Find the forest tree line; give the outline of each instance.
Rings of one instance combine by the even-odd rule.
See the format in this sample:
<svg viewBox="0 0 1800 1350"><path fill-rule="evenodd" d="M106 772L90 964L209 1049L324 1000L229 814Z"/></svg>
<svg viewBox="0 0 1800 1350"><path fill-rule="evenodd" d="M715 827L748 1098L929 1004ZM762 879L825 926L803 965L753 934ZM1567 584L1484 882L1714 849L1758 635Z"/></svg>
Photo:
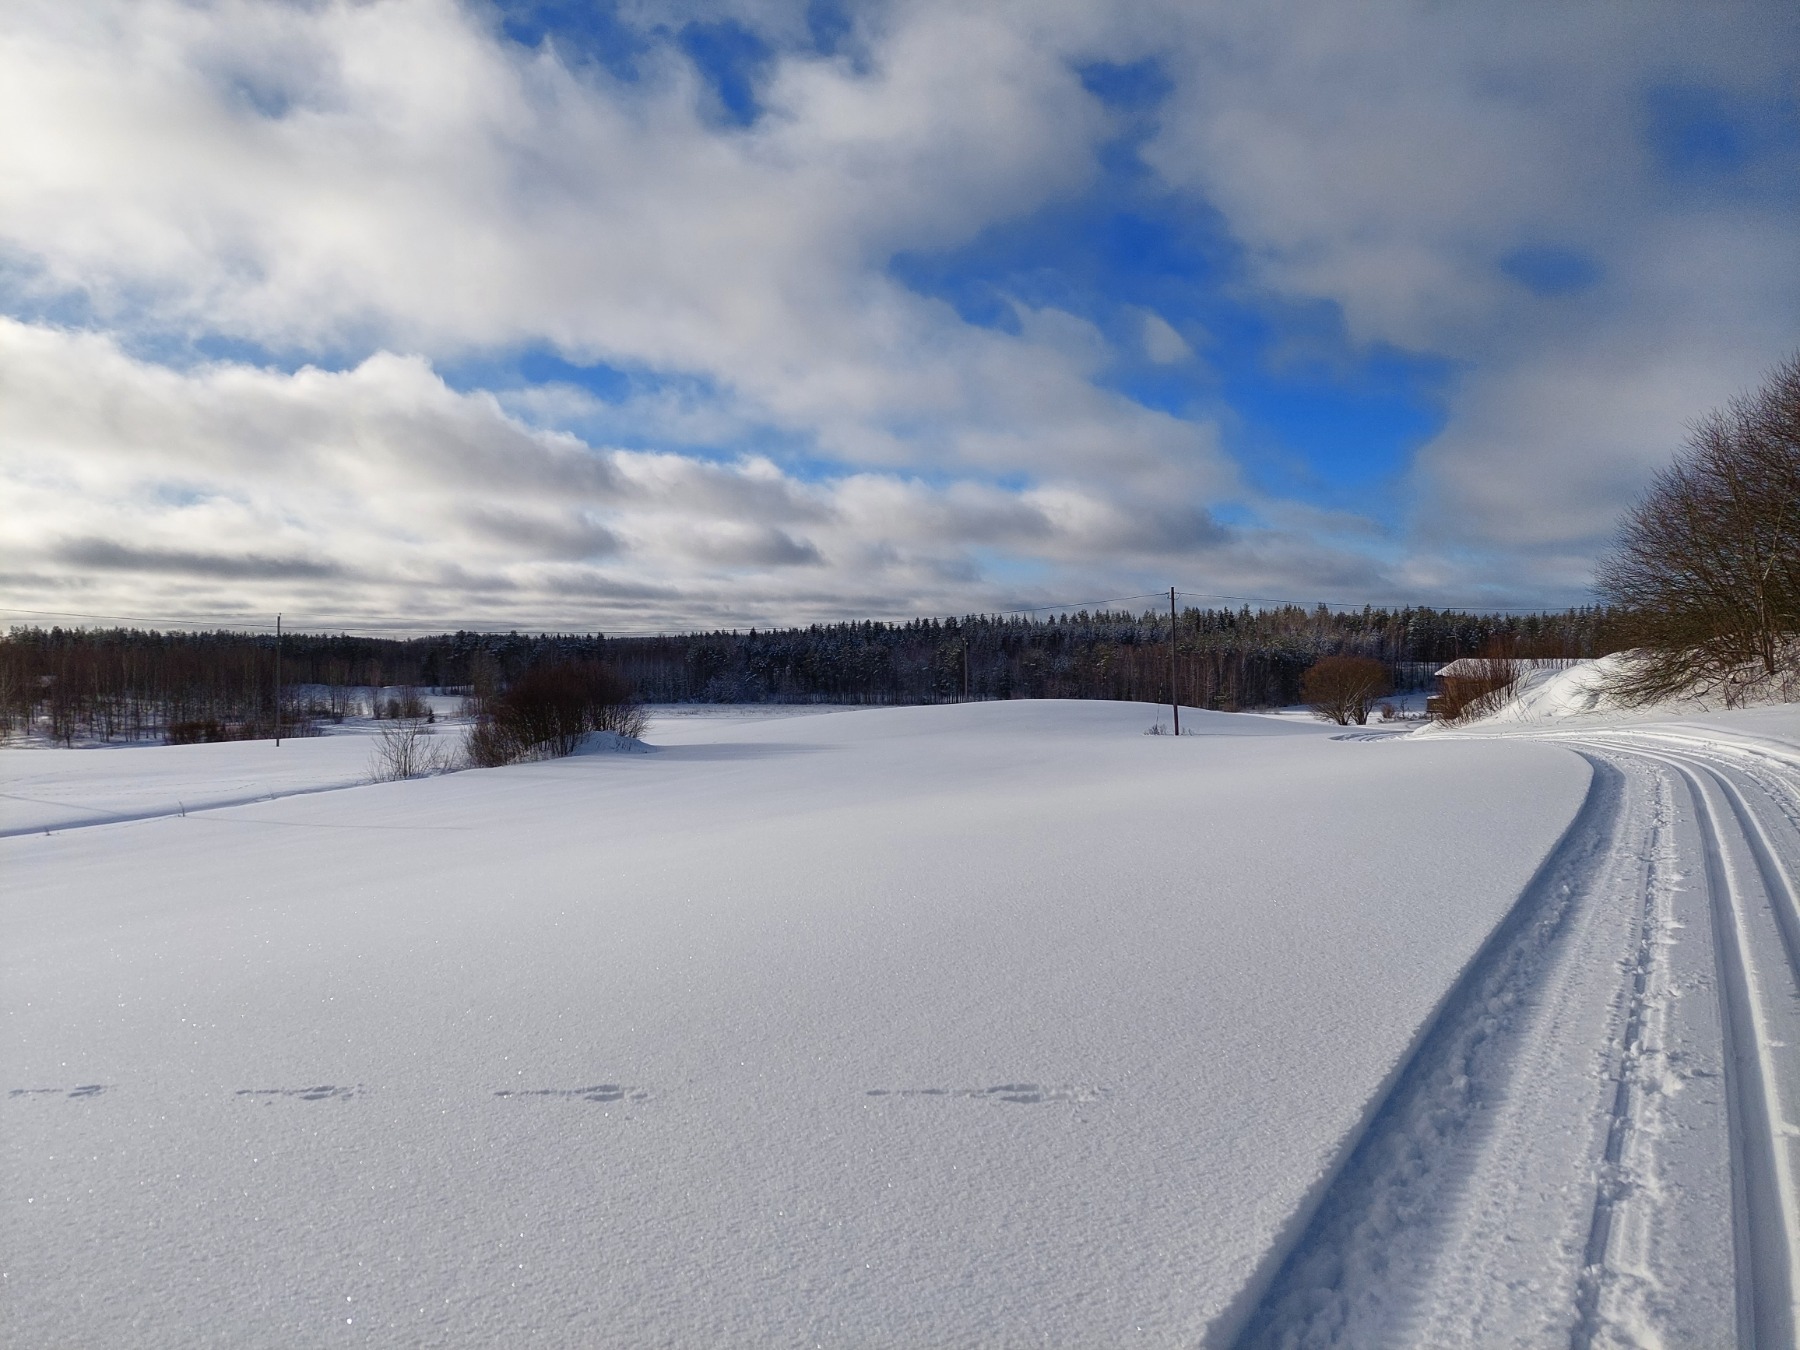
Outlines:
<svg viewBox="0 0 1800 1350"><path fill-rule="evenodd" d="M489 698L538 666L602 660L645 702L806 702L916 705L972 699L1063 698L1165 702L1170 698L1170 616L1151 610L838 623L795 628L610 638L600 634L457 633L406 639L296 633L281 639L278 704L275 636L226 631L189 633L120 629L16 628L0 640L0 730L39 726L55 739L219 739L289 734L369 706L370 691L400 688L456 689ZM1184 609L1175 620L1175 677L1181 703L1231 711L1296 703L1304 671L1326 655L1352 655L1383 662L1398 689L1422 687L1433 667L1468 654L1589 657L1612 650L1616 617L1602 608L1527 615L1478 614L1411 607L1348 612L1287 606L1261 609Z"/></svg>

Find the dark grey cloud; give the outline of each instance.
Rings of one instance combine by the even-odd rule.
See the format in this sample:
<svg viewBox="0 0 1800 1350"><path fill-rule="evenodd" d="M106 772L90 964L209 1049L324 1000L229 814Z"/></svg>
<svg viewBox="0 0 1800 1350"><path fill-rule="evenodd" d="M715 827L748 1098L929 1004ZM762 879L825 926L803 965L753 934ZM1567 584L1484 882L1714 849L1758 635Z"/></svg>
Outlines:
<svg viewBox="0 0 1800 1350"><path fill-rule="evenodd" d="M210 553L124 545L101 539L70 539L54 550L53 557L60 562L91 569L152 574L170 574L220 579L271 580L329 579L349 575L341 563L313 558L272 556L255 553Z"/></svg>
<svg viewBox="0 0 1800 1350"><path fill-rule="evenodd" d="M743 526L729 529L698 532L682 540L681 549L690 556L709 562L729 566L778 568L821 565L824 560L817 547L809 541L796 538L784 531L771 527Z"/></svg>
<svg viewBox="0 0 1800 1350"><path fill-rule="evenodd" d="M694 587L647 584L636 579L584 570L576 573L556 573L542 579L540 585L545 592L556 596L600 601L631 611L650 614L664 620L673 606L678 608L694 597Z"/></svg>
<svg viewBox="0 0 1800 1350"><path fill-rule="evenodd" d="M1145 512L1142 518L1142 531L1137 537L1139 547L1146 551L1183 553L1215 548L1230 539L1232 534L1204 509L1183 504L1162 505Z"/></svg>
<svg viewBox="0 0 1800 1350"><path fill-rule="evenodd" d="M523 557L570 561L580 561L610 556L618 553L621 547L617 536L607 528L573 513L533 512L495 507L474 507L462 513L469 526L487 538L505 544L518 546Z"/></svg>

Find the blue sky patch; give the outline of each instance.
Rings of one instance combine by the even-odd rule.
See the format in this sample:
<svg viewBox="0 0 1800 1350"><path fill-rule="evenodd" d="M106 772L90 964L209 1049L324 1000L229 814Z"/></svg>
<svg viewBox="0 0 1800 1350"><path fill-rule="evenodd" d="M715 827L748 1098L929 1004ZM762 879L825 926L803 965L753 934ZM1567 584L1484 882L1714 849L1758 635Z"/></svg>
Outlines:
<svg viewBox="0 0 1800 1350"><path fill-rule="evenodd" d="M1745 107L1721 90L1705 88L1664 88L1652 91L1649 99L1651 144L1666 170L1678 176L1730 173L1744 166L1750 156L1754 135Z"/></svg>
<svg viewBox="0 0 1800 1350"><path fill-rule="evenodd" d="M847 5L841 0L809 0L806 13L806 24L815 49L820 55L831 56L838 55L847 49L854 34L854 24Z"/></svg>
<svg viewBox="0 0 1800 1350"><path fill-rule="evenodd" d="M1557 296L1577 293L1588 289L1598 282L1603 270L1594 258L1577 250L1545 246L1524 246L1506 255L1500 262L1501 271L1539 296Z"/></svg>
<svg viewBox="0 0 1800 1350"><path fill-rule="evenodd" d="M1218 417L1226 444L1254 486L1327 506L1361 508L1393 522L1402 508L1387 488L1416 450L1441 429L1452 364L1432 355L1351 343L1334 303L1299 304L1260 294L1250 285L1238 246L1215 213L1203 203L1152 188L1128 137L1107 154L1102 179L1084 196L989 229L963 247L945 252L897 254L889 273L913 291L948 302L967 323L1018 333L1017 305L1065 310L1094 324L1106 338L1114 360L1099 382L1147 406L1188 418ZM1150 314L1172 327L1194 353L1194 359L1158 360L1146 345ZM1532 275L1561 283L1579 264L1570 254ZM1132 77L1151 88L1149 74Z"/></svg>
<svg viewBox="0 0 1800 1350"><path fill-rule="evenodd" d="M1668 86L1655 87L1648 96L1646 135L1657 165L1673 185L1689 190L1767 191L1786 201L1800 198L1800 99L1788 88L1757 93L1723 90L1712 86Z"/></svg>
<svg viewBox="0 0 1800 1350"><path fill-rule="evenodd" d="M638 78L637 59L654 45L648 35L621 20L617 0L497 0L501 31L514 42L534 49L548 39L571 64L595 63L607 70L614 78L630 82Z"/></svg>
<svg viewBox="0 0 1800 1350"><path fill-rule="evenodd" d="M1082 67L1077 72L1089 93L1116 110L1143 114L1160 104L1174 88L1158 60L1146 59L1132 63L1092 63Z"/></svg>
<svg viewBox="0 0 1800 1350"><path fill-rule="evenodd" d="M753 123L761 111L756 96L756 84L772 60L773 50L758 34L731 19L712 23L689 23L679 33L680 46L713 91L726 122L744 127Z"/></svg>

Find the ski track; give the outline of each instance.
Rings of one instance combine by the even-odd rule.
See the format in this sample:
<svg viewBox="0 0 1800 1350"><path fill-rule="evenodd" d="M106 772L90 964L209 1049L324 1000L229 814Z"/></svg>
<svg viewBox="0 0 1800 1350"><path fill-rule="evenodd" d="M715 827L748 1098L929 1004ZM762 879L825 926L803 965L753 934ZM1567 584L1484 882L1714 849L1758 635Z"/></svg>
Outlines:
<svg viewBox="0 0 1800 1350"><path fill-rule="evenodd" d="M191 803L179 799L136 810L115 811L87 806L77 802L63 802L0 792L2 798L73 811L89 812L91 819L73 819L33 825L0 827L0 839L37 835L52 835L77 830L178 817L190 817L237 807L333 792L370 785L374 780L365 775L358 778L316 785L277 789L261 789L221 797L201 798Z"/></svg>
<svg viewBox="0 0 1800 1350"><path fill-rule="evenodd" d="M1800 894L1800 757L1778 744L1637 729L1547 736L1588 758L1596 776L1586 804L1516 907L1460 979L1233 1343L1241 1350L1281 1347L1477 1344L1600 1346L1725 1345L1794 1346L1800 1326Z"/></svg>
<svg viewBox="0 0 1800 1350"><path fill-rule="evenodd" d="M1800 897L1773 835L1782 834L1793 859L1791 792L1772 791L1766 776L1743 771L1735 756L1678 744L1654 749L1633 743L1631 752L1669 767L1685 783L1703 836L1706 882L1711 901L1721 1003L1732 1162L1737 1340L1741 1346L1793 1346L1800 1323L1794 1302L1800 1291ZM1758 812L1745 786L1777 810Z"/></svg>

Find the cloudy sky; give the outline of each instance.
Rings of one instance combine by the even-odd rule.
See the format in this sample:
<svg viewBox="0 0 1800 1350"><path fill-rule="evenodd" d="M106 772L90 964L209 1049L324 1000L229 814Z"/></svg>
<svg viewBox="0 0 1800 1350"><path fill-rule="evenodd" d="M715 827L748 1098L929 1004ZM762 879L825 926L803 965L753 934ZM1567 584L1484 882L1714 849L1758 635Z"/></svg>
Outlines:
<svg viewBox="0 0 1800 1350"><path fill-rule="evenodd" d="M1118 0L543 0L7 0L0 31L0 603L24 611L202 620L282 611L301 624L372 629L458 624L632 630L961 612L1109 598L1166 587L1237 597L1469 606L1579 603L1619 512L1679 443L1686 423L1800 347L1800 5L1781 3Z"/></svg>

